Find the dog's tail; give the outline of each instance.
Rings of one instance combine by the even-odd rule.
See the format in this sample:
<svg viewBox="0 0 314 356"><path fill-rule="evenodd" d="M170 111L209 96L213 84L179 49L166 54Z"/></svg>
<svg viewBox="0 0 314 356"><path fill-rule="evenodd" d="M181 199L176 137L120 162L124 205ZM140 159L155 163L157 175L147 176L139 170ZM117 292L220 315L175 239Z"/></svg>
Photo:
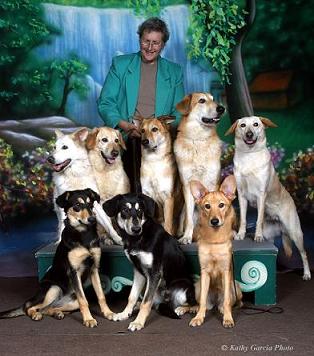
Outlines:
<svg viewBox="0 0 314 356"><path fill-rule="evenodd" d="M0 312L0 319L13 318L21 316L26 315L24 308L24 306L20 306L20 307L12 309L6 311Z"/></svg>
<svg viewBox="0 0 314 356"><path fill-rule="evenodd" d="M157 307L157 311L162 315L168 317L172 319L181 319L175 312L169 303L161 302Z"/></svg>
<svg viewBox="0 0 314 356"><path fill-rule="evenodd" d="M292 255L292 244L290 239L287 235L283 233L282 236L282 240L284 251L287 257L290 258Z"/></svg>

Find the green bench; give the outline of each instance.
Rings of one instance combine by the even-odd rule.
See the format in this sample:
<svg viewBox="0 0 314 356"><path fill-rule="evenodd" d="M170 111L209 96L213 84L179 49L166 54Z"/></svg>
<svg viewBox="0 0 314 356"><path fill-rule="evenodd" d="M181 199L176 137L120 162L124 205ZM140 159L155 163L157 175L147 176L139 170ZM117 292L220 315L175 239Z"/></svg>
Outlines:
<svg viewBox="0 0 314 356"><path fill-rule="evenodd" d="M244 241L233 241L234 267L235 279L240 283L241 289L244 293L250 292L254 294L254 305L272 305L276 304L276 261L278 250L272 243L268 242L256 243L247 237ZM102 284L106 294L111 290L115 292L120 292L124 286L128 286L132 285L133 275L133 270L131 264L125 256L122 246L106 246L103 250L100 269ZM54 242L37 251L35 255L38 266L38 274L40 280L43 276L47 269L51 266L56 247ZM187 258L191 272L196 277L200 276L197 250L197 246L194 242L192 245L181 246Z"/></svg>

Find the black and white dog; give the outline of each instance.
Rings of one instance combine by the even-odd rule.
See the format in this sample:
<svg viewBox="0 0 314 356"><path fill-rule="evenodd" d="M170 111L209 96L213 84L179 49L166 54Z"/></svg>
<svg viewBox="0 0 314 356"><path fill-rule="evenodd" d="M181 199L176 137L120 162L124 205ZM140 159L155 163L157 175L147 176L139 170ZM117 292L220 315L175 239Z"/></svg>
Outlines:
<svg viewBox="0 0 314 356"><path fill-rule="evenodd" d="M130 194L118 195L103 204L103 208L109 216L115 218L123 241L125 254L134 266L134 279L127 305L123 311L113 316L113 320L117 321L124 320L130 317L146 282L145 293L136 319L130 323L128 329L132 331L139 330L143 328L153 305L157 303L157 309L160 313L173 318L179 318L175 311L177 307L188 304L192 305L196 304L193 281L188 272L185 257L176 239L167 233L161 225L155 222L153 218L157 206L153 199L143 194Z"/></svg>

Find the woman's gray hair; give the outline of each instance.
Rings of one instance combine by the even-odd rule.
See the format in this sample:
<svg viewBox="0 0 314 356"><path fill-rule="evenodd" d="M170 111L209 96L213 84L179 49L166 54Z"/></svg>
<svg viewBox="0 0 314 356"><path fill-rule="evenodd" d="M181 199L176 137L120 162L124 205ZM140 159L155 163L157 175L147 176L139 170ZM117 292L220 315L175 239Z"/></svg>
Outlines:
<svg viewBox="0 0 314 356"><path fill-rule="evenodd" d="M163 41L165 44L168 40L170 35L168 29L168 28L165 22L157 17L151 17L145 21L138 27L138 31L137 32L140 38L141 38L144 32L145 31L150 32L154 31L157 32L161 32L163 37Z"/></svg>

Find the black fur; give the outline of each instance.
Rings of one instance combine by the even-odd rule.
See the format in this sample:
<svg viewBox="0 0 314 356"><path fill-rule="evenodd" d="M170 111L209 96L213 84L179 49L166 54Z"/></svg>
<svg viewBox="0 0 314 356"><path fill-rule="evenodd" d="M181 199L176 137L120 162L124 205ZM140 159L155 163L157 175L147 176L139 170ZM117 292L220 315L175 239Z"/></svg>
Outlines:
<svg viewBox="0 0 314 356"><path fill-rule="evenodd" d="M0 318L9 318L27 314L29 309L43 302L49 289L53 286L60 287L60 293L53 303L46 306L42 310L38 308L38 312L45 314L45 310L56 305L61 306L60 303L61 298L67 296L67 301L75 301L77 296L81 294L78 284L80 283L77 270L72 267L68 255L70 251L77 247L83 247L88 250L100 247L100 241L97 235L96 228L96 220L92 212L93 205L94 201L100 201L100 196L89 188L84 190L70 191L63 194L56 199L57 204L64 209L66 215L70 208L76 209L77 212L84 209L88 211L88 223L83 226L85 230L79 231L72 226L68 217L65 220L65 227L62 233L62 237L55 254L51 268L46 273L40 282L39 291L34 297L24 303L25 304L21 307L0 313ZM94 266L94 261L92 257L88 256L79 267L85 269L81 279L82 284L86 280L92 268L99 268Z"/></svg>
<svg viewBox="0 0 314 356"><path fill-rule="evenodd" d="M150 287L143 299L143 303L150 301L159 293L162 297L159 312L174 318L179 318L173 311L178 305L175 299L175 295L178 290L185 291L187 304L192 305L196 305L193 281L188 271L186 260L177 240L165 231L161 225L154 221L153 217L157 206L153 199L143 194L130 194L119 195L107 201L103 204L103 208L109 216L115 218L119 227L119 233L123 240L125 252L133 264L134 268L144 276ZM144 265L138 256L138 252L151 253L153 257L153 261L152 266L148 267ZM141 230L130 233L118 224L123 220L130 220L133 227L137 227L141 224ZM139 209L135 209L136 204L138 204ZM133 207L127 210L127 206Z"/></svg>

